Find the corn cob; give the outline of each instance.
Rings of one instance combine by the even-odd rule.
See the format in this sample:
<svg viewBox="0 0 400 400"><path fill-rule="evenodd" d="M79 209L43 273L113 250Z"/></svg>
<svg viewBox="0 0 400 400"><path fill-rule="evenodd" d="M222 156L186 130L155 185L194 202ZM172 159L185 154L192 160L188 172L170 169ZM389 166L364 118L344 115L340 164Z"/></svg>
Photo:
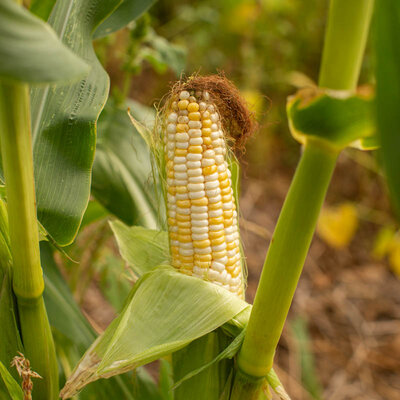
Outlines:
<svg viewBox="0 0 400 400"><path fill-rule="evenodd" d="M231 174L226 159L226 148L220 115L215 105L210 100L210 94L206 91L189 92L183 89L172 101L166 116L167 120L164 132L166 170L168 222L172 265L183 273L205 279L243 297L243 279L236 206L231 183Z"/></svg>

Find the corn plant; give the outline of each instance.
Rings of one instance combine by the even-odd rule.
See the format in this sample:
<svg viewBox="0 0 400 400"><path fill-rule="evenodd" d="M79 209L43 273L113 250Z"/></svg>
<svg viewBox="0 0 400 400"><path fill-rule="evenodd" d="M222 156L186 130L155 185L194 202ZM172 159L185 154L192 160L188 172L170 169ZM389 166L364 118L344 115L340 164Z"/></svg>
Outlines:
<svg viewBox="0 0 400 400"><path fill-rule="evenodd" d="M237 89L224 77L193 77L180 81L172 88L157 116L131 100L111 98L96 124L108 96L109 80L93 49L92 40L124 27L150 6L151 2L82 0L32 1L31 13L11 0L3 0L0 6L0 130L3 190L0 205L0 320L3 328L0 332L0 396L13 399L99 398L156 399L270 399L272 390L282 399L289 398L273 368L274 356L339 153L348 146L374 150L382 143L383 158L394 197L398 201L397 141L398 114L395 101L400 99L399 60L394 50L399 38L400 6L393 0L376 4L377 98L371 89L356 89L373 11L373 0L331 0L318 85L304 88L288 98L287 112L291 134L302 146L302 154L273 235L253 305L245 301L246 278L245 253L241 246L238 223L239 203L239 165L234 152L256 128ZM135 281L118 315L98 338L80 311L56 266L54 252L72 243L80 227L110 212L120 218L110 222L121 256L129 266ZM155 383L141 366L160 359L159 384ZM25 374L23 390L18 386L18 371ZM114 203L120 197L129 209L121 209ZM95 163L96 128L100 132ZM125 101L130 108L130 120L124 108ZM88 204L91 192L98 201ZM9 366L12 358L19 371ZM150 173L153 193L148 191ZM133 139L136 152L130 151ZM126 133L135 130L134 138Z"/></svg>

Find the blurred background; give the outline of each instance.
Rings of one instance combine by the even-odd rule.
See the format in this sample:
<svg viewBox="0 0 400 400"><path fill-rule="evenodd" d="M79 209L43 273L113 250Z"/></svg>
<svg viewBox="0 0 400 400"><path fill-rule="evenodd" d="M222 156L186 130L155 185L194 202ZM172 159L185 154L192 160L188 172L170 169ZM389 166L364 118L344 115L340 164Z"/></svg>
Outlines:
<svg viewBox="0 0 400 400"><path fill-rule="evenodd" d="M96 42L96 52L111 77L111 101L122 106L131 98L153 109L166 94L171 84L180 77L198 73L204 75L223 71L239 88L258 120L261 129L249 141L244 152L238 155L242 166L241 197L241 230L248 267L247 300L252 302L269 241L300 155L300 145L291 138L286 121L285 108L286 98L298 88L317 81L328 2L316 0L257 0L182 1L158 0L152 8L130 27ZM391 210L383 177L379 167L379 154L348 149L341 154L288 320L276 355L276 369L293 400L324 399L396 400L400 398L400 238L397 224ZM132 284L132 280L119 256L107 221L103 219L83 229L76 243L67 250L72 259L80 261L79 270L75 263L60 258L74 294L93 325L99 332L108 325L120 308ZM368 48L361 75L361 84L372 83L372 63Z"/></svg>

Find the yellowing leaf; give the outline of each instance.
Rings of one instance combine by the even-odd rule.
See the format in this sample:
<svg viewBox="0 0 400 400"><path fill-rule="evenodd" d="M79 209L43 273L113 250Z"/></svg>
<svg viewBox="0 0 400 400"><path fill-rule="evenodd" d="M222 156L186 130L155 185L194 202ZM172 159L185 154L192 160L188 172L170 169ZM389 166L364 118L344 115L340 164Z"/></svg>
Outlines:
<svg viewBox="0 0 400 400"><path fill-rule="evenodd" d="M322 209L317 226L317 231L320 237L331 246L337 248L342 248L347 246L351 241L357 229L358 223L357 211L355 206L350 203L344 203L334 207L326 207Z"/></svg>
<svg viewBox="0 0 400 400"><path fill-rule="evenodd" d="M400 238L399 236L395 236L392 241L391 248L389 255L389 264L392 270L396 276L400 278Z"/></svg>
<svg viewBox="0 0 400 400"><path fill-rule="evenodd" d="M383 259L390 251L392 246L393 240L395 234L395 230L391 227L384 226L378 233L375 239L372 254L373 257L379 260Z"/></svg>

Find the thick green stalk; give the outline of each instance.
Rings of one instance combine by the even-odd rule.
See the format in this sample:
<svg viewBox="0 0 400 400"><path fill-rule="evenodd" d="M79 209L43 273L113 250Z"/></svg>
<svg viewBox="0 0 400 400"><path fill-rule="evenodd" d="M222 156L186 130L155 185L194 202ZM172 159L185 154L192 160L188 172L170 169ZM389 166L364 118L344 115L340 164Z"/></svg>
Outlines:
<svg viewBox="0 0 400 400"><path fill-rule="evenodd" d="M338 151L323 142L309 140L306 145L276 226L270 245L257 291L244 342L238 356L238 367L241 377L250 376L248 380L236 378L231 399L247 400L256 398L258 378L265 377L272 367L274 355L314 232L317 220L335 165ZM331 0L319 82L320 86L328 89L352 91L356 87L367 37L373 6L373 0ZM237 397L236 393L243 393L243 385L247 384L246 396ZM256 382L251 385L251 378Z"/></svg>
<svg viewBox="0 0 400 400"><path fill-rule="evenodd" d="M44 378L34 382L33 397L37 400L50 400L58 398L58 373L53 340L42 296L44 288L43 275L40 262L39 240L35 198L32 147L30 125L30 103L28 86L21 84L12 84L0 83L0 130L1 150L7 197L11 251L13 259L13 289L17 299L20 323L25 355L30 361L32 368Z"/></svg>
<svg viewBox="0 0 400 400"><path fill-rule="evenodd" d="M337 152L330 147L315 141L309 141L306 145L281 212L267 255L242 348L238 358L238 367L249 376L260 377L266 376L272 366L275 349L279 340L283 327L312 238L317 220L331 177L336 162Z"/></svg>
<svg viewBox="0 0 400 400"><path fill-rule="evenodd" d="M370 21L373 9L374 0L330 0L329 18L326 31L324 45L319 81L319 86L325 88L336 90L354 90L357 84L365 47L368 35Z"/></svg>

